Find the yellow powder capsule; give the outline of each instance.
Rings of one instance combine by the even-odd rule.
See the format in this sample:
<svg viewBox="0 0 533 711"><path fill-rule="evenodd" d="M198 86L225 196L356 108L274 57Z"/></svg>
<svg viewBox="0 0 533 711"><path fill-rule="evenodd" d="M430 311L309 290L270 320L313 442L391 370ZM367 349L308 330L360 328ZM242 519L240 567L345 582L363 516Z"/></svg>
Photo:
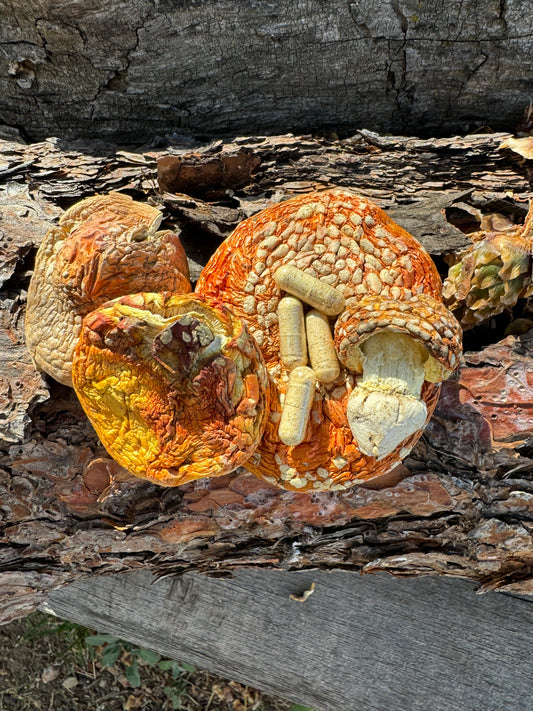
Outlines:
<svg viewBox="0 0 533 711"><path fill-rule="evenodd" d="M274 279L280 288L297 297L306 303L328 315L335 315L341 312L345 306L345 302L343 294L330 285L290 265L285 265L278 268L274 275Z"/></svg>
<svg viewBox="0 0 533 711"><path fill-rule="evenodd" d="M283 365L289 370L299 366L305 366L307 363L307 348L303 308L302 302L298 299L292 296L288 296L281 299L278 306L279 339L280 349L280 358Z"/></svg>
<svg viewBox="0 0 533 711"><path fill-rule="evenodd" d="M335 380L340 374L340 367L328 319L326 315L315 309L313 309L306 314L305 318L310 364L318 380L323 383L329 383Z"/></svg>
<svg viewBox="0 0 533 711"><path fill-rule="evenodd" d="M300 366L291 371L289 379L279 426L279 439L288 446L296 446L303 441L314 397L316 381L316 375L312 369L304 366Z"/></svg>

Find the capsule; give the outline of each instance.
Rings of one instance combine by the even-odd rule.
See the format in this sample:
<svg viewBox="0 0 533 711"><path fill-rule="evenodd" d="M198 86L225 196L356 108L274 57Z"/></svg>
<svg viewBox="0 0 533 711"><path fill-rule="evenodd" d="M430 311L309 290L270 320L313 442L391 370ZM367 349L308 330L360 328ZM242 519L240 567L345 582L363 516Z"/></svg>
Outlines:
<svg viewBox="0 0 533 711"><path fill-rule="evenodd" d="M278 434L281 441L288 446L295 446L301 443L304 439L308 421L314 397L316 381L316 375L311 368L301 366L294 369L290 374L280 421Z"/></svg>
<svg viewBox="0 0 533 711"><path fill-rule="evenodd" d="M287 296L280 300L277 311L278 315L279 333L280 357L282 364L289 370L299 366L305 366L307 363L307 348L303 307L302 301L292 296Z"/></svg>
<svg viewBox="0 0 533 711"><path fill-rule="evenodd" d="M340 367L328 319L326 315L315 309L313 309L306 314L305 319L310 363L312 368L315 373L318 380L323 383L329 383L335 380L339 375L340 371Z"/></svg>
<svg viewBox="0 0 533 711"><path fill-rule="evenodd" d="M274 279L280 288L302 300L306 303L328 315L335 315L341 312L345 306L345 302L343 294L330 285L290 265L283 265L277 269L274 275Z"/></svg>

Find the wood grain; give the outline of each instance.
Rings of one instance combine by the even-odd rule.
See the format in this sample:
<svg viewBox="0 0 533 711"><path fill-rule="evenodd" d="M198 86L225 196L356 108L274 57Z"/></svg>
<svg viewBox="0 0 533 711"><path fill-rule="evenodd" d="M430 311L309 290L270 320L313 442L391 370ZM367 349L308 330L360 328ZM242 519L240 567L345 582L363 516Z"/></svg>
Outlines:
<svg viewBox="0 0 533 711"><path fill-rule="evenodd" d="M45 609L66 618L153 649L157 652L310 706L319 711L362 709L370 711L408 710L413 711L528 711L531 707L531 635L533 631L533 603L508 596L476 596L470 583L438 579L399 580L382 575L360 577L352 573L313 571L295 573L241 569L233 579L212 579L189 573L180 578L155 580L147 570L79 582L53 592ZM313 582L316 588L304 603L289 598L310 588Z"/></svg>
<svg viewBox="0 0 533 711"><path fill-rule="evenodd" d="M355 2L312 0L296 3L244 3L240 0L161 2L150 0L114 0L105 4L94 0L20 3L16 0L5 0L0 11L0 123L36 140L53 134L66 138L94 137L137 143L167 133L217 134L326 130L345 132L364 127L386 132L451 135L488 123L497 130L511 130L532 95L531 44L533 20L528 3L521 0L453 2L404 0Z"/></svg>

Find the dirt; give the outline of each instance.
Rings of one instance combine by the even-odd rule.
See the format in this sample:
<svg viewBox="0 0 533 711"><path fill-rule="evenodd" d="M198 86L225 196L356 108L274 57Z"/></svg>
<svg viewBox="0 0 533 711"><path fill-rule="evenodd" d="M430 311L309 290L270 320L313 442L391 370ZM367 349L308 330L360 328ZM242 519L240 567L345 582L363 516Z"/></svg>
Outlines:
<svg viewBox="0 0 533 711"><path fill-rule="evenodd" d="M118 641L113 644L121 649L117 661L111 666L104 668L106 647L109 653L110 643L99 646L90 646L85 639L94 632L39 613L35 613L24 620L18 620L0 628L0 645L3 652L0 661L0 711L158 711L181 709L188 711L291 711L291 703L265 695L256 690L229 680L225 680L186 665L172 664L171 660L157 660L147 652ZM133 659L138 663L139 679L131 681ZM160 663L171 669L161 670Z"/></svg>

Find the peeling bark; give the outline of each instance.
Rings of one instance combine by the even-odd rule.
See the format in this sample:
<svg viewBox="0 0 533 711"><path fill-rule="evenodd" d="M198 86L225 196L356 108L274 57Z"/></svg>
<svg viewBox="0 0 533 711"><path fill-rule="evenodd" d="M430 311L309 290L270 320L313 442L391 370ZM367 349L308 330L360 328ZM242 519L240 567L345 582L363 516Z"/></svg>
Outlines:
<svg viewBox="0 0 533 711"><path fill-rule="evenodd" d="M242 218L295 193L337 185L348 186L378 202L391 216L421 239L442 267L441 255L468 245L468 237L449 221L469 205L483 212L504 212L520 222L531 198L531 165L499 147L506 136L493 134L430 140L382 136L363 130L347 140L320 140L306 136L242 137L230 143L180 144L128 152L89 144L69 145L56 140L30 145L0 141L0 251L2 259L0 334L0 618L4 622L27 613L44 600L49 589L83 576L147 566L162 576L194 569L221 576L243 566L264 566L288 569L337 568L367 572L386 570L398 575L444 574L477 580L481 588L533 594L533 375L533 332L504 336L513 316L509 313L470 333L464 364L456 378L443 384L441 400L425 434L406 461L381 488L358 486L347 492L300 494L275 489L242 469L224 477L166 490L139 480L133 481L104 451L71 390L36 372L24 347L22 323L25 294L36 247L63 207L95 192L119 189L163 207L167 225L181 233L195 279L211 252ZM231 186L220 166L231 155L247 156L245 168ZM189 171L186 184L162 173L173 163ZM528 313L528 304L519 304L514 316ZM160 182L167 192L158 191L158 165Z"/></svg>

